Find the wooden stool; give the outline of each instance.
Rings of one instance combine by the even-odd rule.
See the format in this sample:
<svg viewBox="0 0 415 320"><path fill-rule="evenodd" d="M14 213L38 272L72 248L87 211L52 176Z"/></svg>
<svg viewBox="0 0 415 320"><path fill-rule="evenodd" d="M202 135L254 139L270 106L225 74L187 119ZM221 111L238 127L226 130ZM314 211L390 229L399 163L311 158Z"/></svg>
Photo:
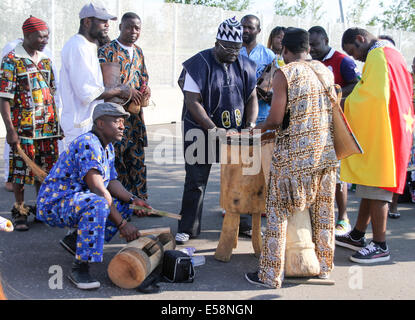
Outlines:
<svg viewBox="0 0 415 320"><path fill-rule="evenodd" d="M256 257L260 256L262 244L261 229L261 215L265 210L265 204L271 159L275 138L275 132L266 133L261 136L261 143L243 138L239 135L229 136L226 143L221 144L221 188L220 199L221 207L226 210L219 242L215 254L215 259L221 261L226 262L230 261L233 249L237 247L239 228L240 214L252 214L252 244Z"/></svg>

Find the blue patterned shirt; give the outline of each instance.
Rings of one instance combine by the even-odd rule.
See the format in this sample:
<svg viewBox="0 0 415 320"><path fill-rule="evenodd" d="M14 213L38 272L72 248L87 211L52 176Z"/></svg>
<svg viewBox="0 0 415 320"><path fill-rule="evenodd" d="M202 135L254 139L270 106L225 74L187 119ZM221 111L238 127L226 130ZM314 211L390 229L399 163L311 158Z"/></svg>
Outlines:
<svg viewBox="0 0 415 320"><path fill-rule="evenodd" d="M117 174L114 165L115 158L113 145L110 143L104 148L96 135L89 131L75 139L70 145L67 151L63 152L40 188L37 200L38 211L42 217L42 209L50 208L59 204L62 200L71 198L76 193L90 191L84 179L88 172L93 169L97 170L103 177L105 187L107 187L110 181L117 179Z"/></svg>

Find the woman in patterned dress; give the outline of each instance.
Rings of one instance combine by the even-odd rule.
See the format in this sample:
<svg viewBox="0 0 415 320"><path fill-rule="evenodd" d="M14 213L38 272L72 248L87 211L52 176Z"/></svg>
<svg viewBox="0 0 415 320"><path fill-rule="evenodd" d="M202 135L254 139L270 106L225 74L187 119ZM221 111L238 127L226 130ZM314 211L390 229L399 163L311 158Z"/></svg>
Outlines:
<svg viewBox="0 0 415 320"><path fill-rule="evenodd" d="M264 124L257 127L263 131L277 129L277 134L271 168L266 207L267 217L267 227L259 264L259 271L244 275L249 282L268 287L277 288L281 287L284 275L287 222L288 218L296 212L309 209L312 227L312 234L316 255L320 264L320 277L327 278L333 267L334 245L334 206L337 160L333 144L332 106L325 89L316 73L324 80L326 88L334 85L333 75L324 65L317 61L306 61L309 50L308 34L304 29L288 28L285 33L283 41L283 53L286 64L277 72L273 82L274 95L270 114Z"/></svg>

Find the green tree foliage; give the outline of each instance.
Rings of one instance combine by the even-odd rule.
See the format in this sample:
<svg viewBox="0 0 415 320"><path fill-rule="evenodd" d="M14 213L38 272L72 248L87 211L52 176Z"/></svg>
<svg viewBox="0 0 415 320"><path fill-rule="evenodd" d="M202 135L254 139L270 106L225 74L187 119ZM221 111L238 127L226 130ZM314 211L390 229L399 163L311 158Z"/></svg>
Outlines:
<svg viewBox="0 0 415 320"><path fill-rule="evenodd" d="M179 3L183 4L202 5L212 7L217 7L221 8L225 10L240 11L245 10L249 7L250 3L250 0L227 0L223 1L219 0L163 0L167 3Z"/></svg>
<svg viewBox="0 0 415 320"><path fill-rule="evenodd" d="M386 29L399 29L407 31L415 32L415 0L396 0L391 3L387 4L382 0L379 4L383 11L382 15L372 18L369 23L371 25L376 25L380 24Z"/></svg>
<svg viewBox="0 0 415 320"><path fill-rule="evenodd" d="M371 0L354 0L351 5L347 8L346 14L346 18L349 23L357 25L363 23L363 16L371 4Z"/></svg>
<svg viewBox="0 0 415 320"><path fill-rule="evenodd" d="M275 14L283 16L295 16L304 18L306 17L310 17L314 20L319 20L323 17L324 13L323 6L323 0L295 0L295 5L289 5L286 0L277 0L274 2Z"/></svg>

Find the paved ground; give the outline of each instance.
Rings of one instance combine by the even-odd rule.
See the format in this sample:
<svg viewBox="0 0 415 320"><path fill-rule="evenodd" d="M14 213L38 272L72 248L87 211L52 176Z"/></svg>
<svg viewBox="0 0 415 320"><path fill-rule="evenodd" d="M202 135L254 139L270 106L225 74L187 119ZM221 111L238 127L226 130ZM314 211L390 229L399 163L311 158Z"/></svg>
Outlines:
<svg viewBox="0 0 415 320"><path fill-rule="evenodd" d="M6 296L11 300L32 299L88 299L159 300L225 300L318 299L350 300L355 299L415 299L415 267L415 204L400 204L401 219L388 221L388 240L392 257L388 263L371 266L357 266L349 262L350 250L337 247L335 255L335 268L331 277L337 283L333 286L297 285L285 284L282 289L277 290L267 289L249 284L244 278L244 272L256 270L257 262L249 239L239 238L238 246L229 263L223 263L215 260L213 256L217 245L223 220L219 205L219 166L213 166L206 194L202 227L203 231L199 239L190 241L188 245L198 248L196 254L206 256L206 264L196 268L196 278L193 284L177 284L161 283L162 292L158 294L146 295L133 290L121 289L112 284L106 273L108 264L117 251L123 246L123 241L117 237L109 244L105 245L104 262L93 266L92 271L101 282L102 286L99 290L87 292L76 289L66 277L70 269L72 258L58 243L67 230L47 226L43 224L31 224L31 229L27 232L0 233L0 271ZM172 142L176 144L176 149L181 151L181 142L172 137L181 135L174 125L148 126L150 145L147 151L149 202L154 208L171 212L178 213L180 208L184 177L184 164L171 161L160 165L160 158L174 160ZM145 218L133 218L132 222L142 229L160 226L170 226L174 234L177 229L177 221L162 217L147 217ZM2 188L0 192L0 215L9 219L14 196ZM356 218L358 202L351 191L348 204L350 218L354 222ZM35 204L35 192L33 187L26 187L26 203ZM59 284L59 270L63 270L62 287L53 289L54 284ZM167 148L163 152L163 145Z"/></svg>

